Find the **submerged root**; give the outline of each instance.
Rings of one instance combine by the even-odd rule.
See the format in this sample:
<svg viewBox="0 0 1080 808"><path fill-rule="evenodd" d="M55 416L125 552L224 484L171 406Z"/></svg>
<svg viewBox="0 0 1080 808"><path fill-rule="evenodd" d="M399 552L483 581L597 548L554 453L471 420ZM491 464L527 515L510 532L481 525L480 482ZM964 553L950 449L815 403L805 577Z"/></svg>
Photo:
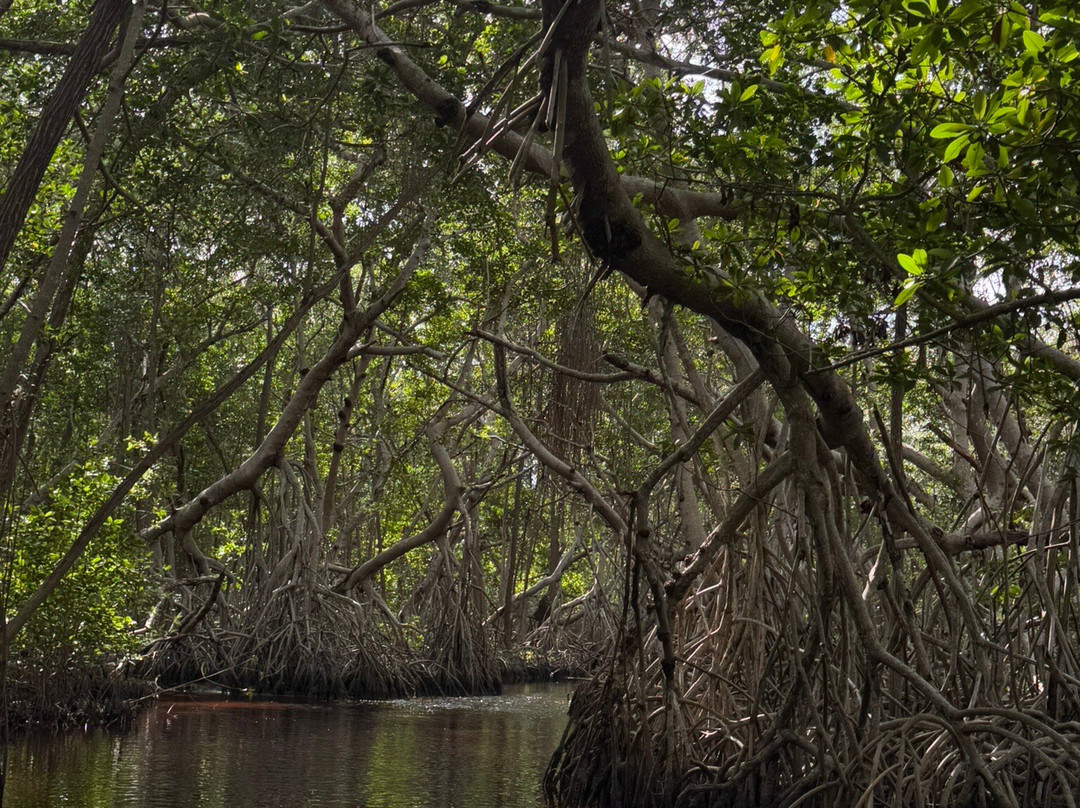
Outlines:
<svg viewBox="0 0 1080 808"><path fill-rule="evenodd" d="M499 653L497 660L500 679L505 683L554 681L585 677L590 673L594 661L592 657L584 658L577 654L541 651L527 646L522 646Z"/></svg>
<svg viewBox="0 0 1080 808"><path fill-rule="evenodd" d="M34 727L61 729L83 726L125 726L131 722L154 690L150 684L125 669L104 661L85 663L72 658L60 663L25 654L9 661L6 672L8 726L15 729Z"/></svg>
<svg viewBox="0 0 1080 808"><path fill-rule="evenodd" d="M427 667L436 691L448 695L491 694L500 692L502 683L498 663L488 646L482 627L469 620L461 609L450 608L442 621L431 626L426 639L424 655L429 660Z"/></svg>
<svg viewBox="0 0 1080 808"><path fill-rule="evenodd" d="M479 577L478 562L467 545L460 561L455 559L448 546L440 547L442 557L420 613L421 623L425 628L422 654L436 692L449 695L493 694L501 691L502 681L498 664L483 623L483 613L477 602Z"/></svg>
<svg viewBox="0 0 1080 808"><path fill-rule="evenodd" d="M252 625L228 630L205 625L192 633L160 640L145 656L143 671L168 687L204 684L234 690L248 690L264 694L332 697L389 698L426 691L428 685L408 651L386 636L353 604L317 597L307 598L305 603L285 592L272 597L267 607L247 612L259 615Z"/></svg>

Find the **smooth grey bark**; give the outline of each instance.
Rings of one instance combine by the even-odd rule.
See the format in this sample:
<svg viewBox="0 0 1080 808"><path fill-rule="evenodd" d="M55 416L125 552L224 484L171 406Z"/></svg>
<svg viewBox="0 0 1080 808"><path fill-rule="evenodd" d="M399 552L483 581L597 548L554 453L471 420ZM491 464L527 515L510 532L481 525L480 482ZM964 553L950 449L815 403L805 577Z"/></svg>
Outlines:
<svg viewBox="0 0 1080 808"><path fill-rule="evenodd" d="M551 153L519 133L511 130L493 133L494 123L490 118L476 111L468 112L462 101L437 83L380 29L367 8L351 0L321 0L324 6L348 25L375 50L377 56L393 70L401 84L435 115L440 122L463 132L467 140L475 143L484 142L487 148L512 160L519 158L523 169L549 177L557 167ZM715 216L733 220L736 214L726 193L698 192L642 177L627 176L619 179L629 196L640 195L645 202L654 205L661 214L686 222L701 216Z"/></svg>

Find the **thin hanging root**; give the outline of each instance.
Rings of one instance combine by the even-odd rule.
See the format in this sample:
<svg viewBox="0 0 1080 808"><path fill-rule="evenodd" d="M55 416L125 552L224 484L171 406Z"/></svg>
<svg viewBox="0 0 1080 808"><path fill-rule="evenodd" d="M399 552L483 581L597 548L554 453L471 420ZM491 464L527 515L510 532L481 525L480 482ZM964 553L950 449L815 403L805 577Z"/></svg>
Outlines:
<svg viewBox="0 0 1080 808"><path fill-rule="evenodd" d="M559 188L561 184L562 157L565 140L566 120L566 111L567 65L560 50L556 50L555 59L555 67L558 78L552 82L552 92L558 94L553 97L549 93L548 104L548 118L554 126L553 159L546 204L545 220L550 231L553 261L559 261L559 237L555 214ZM555 113L552 118L552 109Z"/></svg>
<svg viewBox="0 0 1080 808"><path fill-rule="evenodd" d="M546 129L550 131L555 127L555 122L558 112L559 100L561 93L561 88L565 86L565 74L563 70L563 52L561 48L556 48L553 57L552 81L547 90L547 96L544 121Z"/></svg>
<svg viewBox="0 0 1080 808"><path fill-rule="evenodd" d="M246 611L256 621L210 641L197 635L188 635L160 645L147 661L150 675L157 674L162 683L173 686L203 681L234 689L251 689L266 693L312 695L327 697L348 695L377 698L432 691L432 687L417 677L408 651L382 637L373 619L364 618L357 604L338 597L326 598L313 591L306 598L295 585L270 594L265 607Z"/></svg>
<svg viewBox="0 0 1080 808"><path fill-rule="evenodd" d="M508 101L523 76L529 73L534 63L542 57L549 48L558 25L572 4L567 2L558 12L542 38L538 47L519 66L489 118L488 123L481 138L465 152L467 168L473 166L494 140L523 119L537 101L536 96L520 106L503 121L498 121L499 113ZM512 187L518 189L523 157L531 148L540 115L538 113L513 162L510 173ZM494 83L506 72L501 68L478 97L483 97L490 92ZM534 36L505 63L510 64L520 57L520 52L536 41ZM549 100L552 93L548 92Z"/></svg>
<svg viewBox="0 0 1080 808"><path fill-rule="evenodd" d="M564 16L575 2L565 2L556 14L548 28L545 32L542 40L535 53L536 57L542 57L546 52L550 46L558 27Z"/></svg>
<svg viewBox="0 0 1080 808"><path fill-rule="evenodd" d="M531 48L539 38L539 34L535 34L513 52L496 71L492 77L476 95L470 103L470 109L475 109L489 96L493 93L496 87L509 70L512 65L517 65L511 78L507 85L503 90L498 101L490 114L486 128L478 142L487 142L502 109L508 102L522 78L529 70L537 58L538 52L534 51L526 58L523 64L518 64L525 52Z"/></svg>
<svg viewBox="0 0 1080 808"><path fill-rule="evenodd" d="M461 166L455 174L453 180L457 180L465 173L477 165L492 143L514 127L531 116L538 115L543 103L543 95L538 93L511 112L506 118L498 122L491 133L475 143L463 155L463 161Z"/></svg>
<svg viewBox="0 0 1080 808"><path fill-rule="evenodd" d="M520 183L527 155L531 148L534 139L537 133L539 122L542 117L538 114L533 120L533 122L524 138L518 151L513 160L509 173L509 180L511 187L516 190L520 187Z"/></svg>

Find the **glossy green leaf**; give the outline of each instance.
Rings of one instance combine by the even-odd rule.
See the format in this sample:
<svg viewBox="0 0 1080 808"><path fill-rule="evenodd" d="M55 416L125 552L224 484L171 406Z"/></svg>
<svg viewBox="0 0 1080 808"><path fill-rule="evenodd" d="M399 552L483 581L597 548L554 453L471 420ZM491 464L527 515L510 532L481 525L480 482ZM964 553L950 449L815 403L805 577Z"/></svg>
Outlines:
<svg viewBox="0 0 1080 808"><path fill-rule="evenodd" d="M923 268L917 260L911 255L900 253L897 256L898 264L909 274L913 276L920 276L923 272Z"/></svg>
<svg viewBox="0 0 1080 808"><path fill-rule="evenodd" d="M945 139L952 138L962 133L969 132L972 128L970 125L956 122L940 123L932 129L930 133L931 137L937 139Z"/></svg>
<svg viewBox="0 0 1080 808"><path fill-rule="evenodd" d="M899 293L893 302L893 308L899 308L911 299L921 287L921 282L914 279L907 279L904 283Z"/></svg>
<svg viewBox="0 0 1080 808"><path fill-rule="evenodd" d="M970 141L970 137L965 134L952 141L947 147L944 153L943 159L945 163L950 162L955 159L964 148Z"/></svg>

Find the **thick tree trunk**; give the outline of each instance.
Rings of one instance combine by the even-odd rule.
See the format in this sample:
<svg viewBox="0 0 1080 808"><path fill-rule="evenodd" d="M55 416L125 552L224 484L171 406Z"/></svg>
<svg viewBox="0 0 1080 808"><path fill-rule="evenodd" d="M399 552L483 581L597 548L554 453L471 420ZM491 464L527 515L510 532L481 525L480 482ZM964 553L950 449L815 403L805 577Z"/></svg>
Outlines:
<svg viewBox="0 0 1080 808"><path fill-rule="evenodd" d="M79 181L67 211L54 253L42 278L16 344L7 358L0 382L0 406L11 412L4 420L0 461L0 496L11 486L17 457L21 454L23 441L32 411L33 392L30 388L34 370L27 366L34 344L39 342L59 290L65 286L70 271L72 251L96 175L122 101L124 81L134 58L134 47L146 7L141 3L134 6L118 60L111 75L108 94L93 135L88 145ZM5 195L0 200L0 267L4 260L4 215L15 215L14 208L8 210L4 206L17 181L21 162ZM61 325L68 306L62 301L56 306L50 325L56 330ZM16 393L21 383L24 387L24 397L28 403L20 407ZM47 361L39 367L43 375ZM36 143L32 136L28 149ZM33 201L32 191L27 206Z"/></svg>
<svg viewBox="0 0 1080 808"><path fill-rule="evenodd" d="M116 29L131 4L130 0L96 0L87 29L72 55L56 88L46 104L38 124L31 136L0 200L0 271L4 268L10 253L53 155L107 52Z"/></svg>

